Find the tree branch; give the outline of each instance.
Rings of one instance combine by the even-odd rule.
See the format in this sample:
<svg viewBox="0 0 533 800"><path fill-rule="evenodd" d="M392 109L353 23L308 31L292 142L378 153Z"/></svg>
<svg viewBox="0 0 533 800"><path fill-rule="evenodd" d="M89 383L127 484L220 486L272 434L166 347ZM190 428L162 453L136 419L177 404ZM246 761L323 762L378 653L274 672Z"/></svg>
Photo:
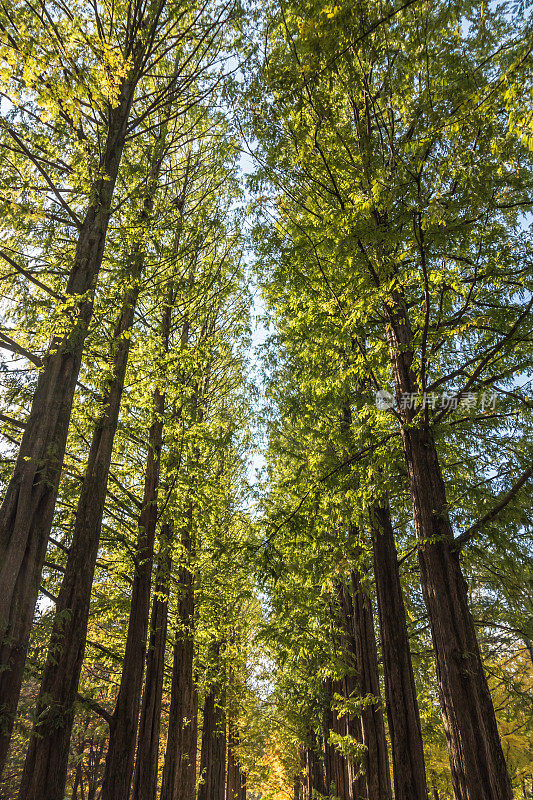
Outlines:
<svg viewBox="0 0 533 800"><path fill-rule="evenodd" d="M494 520L499 513L504 509L526 483L533 473L533 464L531 464L522 474L513 486L501 499L493 508L479 519L469 528L456 538L452 544L452 549L458 551L486 524Z"/></svg>
<svg viewBox="0 0 533 800"><path fill-rule="evenodd" d="M51 289L38 279L33 276L30 271L21 266L6 253L2 250L0 250L0 256L14 269L21 274L38 287L53 297L62 302L64 299L57 293Z"/></svg>
<svg viewBox="0 0 533 800"><path fill-rule="evenodd" d="M24 430L26 426L25 423L15 419L0 412L0 421L4 422L11 425Z"/></svg>
<svg viewBox="0 0 533 800"><path fill-rule="evenodd" d="M42 361L40 358L24 348L4 333L0 332L0 338L5 341L0 341L0 347L23 356L26 358L37 367L42 367Z"/></svg>
<svg viewBox="0 0 533 800"><path fill-rule="evenodd" d="M110 725L112 721L112 715L108 712L95 700L84 696L77 692L77 700L85 705L100 716Z"/></svg>

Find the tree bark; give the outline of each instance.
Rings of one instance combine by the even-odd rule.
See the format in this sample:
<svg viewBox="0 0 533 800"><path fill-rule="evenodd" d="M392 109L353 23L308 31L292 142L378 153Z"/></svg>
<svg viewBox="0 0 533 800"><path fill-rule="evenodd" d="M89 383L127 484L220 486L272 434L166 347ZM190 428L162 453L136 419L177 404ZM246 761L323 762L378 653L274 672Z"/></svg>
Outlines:
<svg viewBox="0 0 533 800"><path fill-rule="evenodd" d="M376 505L370 511L374 561L374 566L382 650L386 706L391 746L395 800L428 800L428 795L420 720L399 571L393 530L388 505Z"/></svg>
<svg viewBox="0 0 533 800"><path fill-rule="evenodd" d="M224 800L225 796L226 779L226 723L220 688L218 682L210 690L206 697L204 705L200 773L200 784L198 794L198 800Z"/></svg>
<svg viewBox="0 0 533 800"><path fill-rule="evenodd" d="M418 550L422 589L429 619L435 656L439 697L449 751L454 795L457 800L512 800L512 790L499 736L494 709L484 671L472 617L468 606L467 587L460 567L459 556L453 549L453 532L448 511L445 487L427 410L419 412L400 403L401 433L412 499L415 529L419 543ZM384 306L388 325L387 334L397 396L416 393L420 388L412 367L414 355L413 334L404 300L400 293L396 293L392 303Z"/></svg>
<svg viewBox="0 0 533 800"><path fill-rule="evenodd" d="M361 700L366 702L361 712L361 740L366 749L364 761L367 800L391 800L392 794L385 729L381 705L377 649L370 598L362 585L359 574L353 570L351 577L351 592L342 587L341 600L347 643L352 655L356 673L356 691Z"/></svg>
<svg viewBox="0 0 533 800"><path fill-rule="evenodd" d="M144 269L145 251L143 246L137 246L131 255L131 264L128 271L132 284L126 291L111 345L112 375L104 394L102 415L95 425L87 466L78 502L72 540L64 576L56 605L53 630L37 703L38 723L34 728L25 762L19 797L23 800L63 799L67 774L69 746L74 718L74 708L85 649L91 591L98 550L114 440L118 422L130 348L132 327L140 288L139 280ZM161 164L159 153L160 147L156 146L148 183L149 187L139 222L145 225L153 207L153 199Z"/></svg>
<svg viewBox="0 0 533 800"><path fill-rule="evenodd" d="M118 106L109 111L109 126L99 173L105 175L95 182L91 195L94 199L89 206L80 230L66 294L77 299L74 321L68 333L53 340L41 369L13 474L0 510L0 583L2 590L0 601L0 706L2 713L0 732L0 775L4 766L20 692L30 630L56 502L73 401L84 345L93 311L93 296L103 256L113 194L124 146L128 121L138 78L138 69L134 68L122 86Z"/></svg>
<svg viewBox="0 0 533 800"><path fill-rule="evenodd" d="M195 605L194 592L194 576L192 570L192 560L194 549L192 538L192 505L189 505L187 513L188 519L183 529L182 541L188 562L181 567L180 571L176 637L174 646L168 733L165 756L160 800L194 800L196 779L197 723L198 699L193 677Z"/></svg>
<svg viewBox="0 0 533 800"><path fill-rule="evenodd" d="M150 642L147 658L146 675L139 729L138 745L132 796L132 800L155 800L157 791L159 744L164 668L164 662L168 620L168 606L171 564L170 546L172 526L166 522L161 528L160 547L155 590L152 607Z"/></svg>

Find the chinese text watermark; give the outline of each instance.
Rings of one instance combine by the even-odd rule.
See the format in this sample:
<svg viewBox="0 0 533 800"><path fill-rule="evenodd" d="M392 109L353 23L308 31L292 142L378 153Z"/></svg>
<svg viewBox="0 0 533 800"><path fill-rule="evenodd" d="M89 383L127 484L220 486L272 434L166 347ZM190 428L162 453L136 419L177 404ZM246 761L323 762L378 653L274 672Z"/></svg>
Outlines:
<svg viewBox="0 0 533 800"><path fill-rule="evenodd" d="M432 410L451 410L458 409L469 410L478 409L484 412L494 410L496 405L497 395L494 391L487 390L482 392L438 393L434 392L414 393L402 393L398 399L398 406L400 410L428 408ZM385 390L378 390L376 394L376 405L378 409L383 410L393 408L396 404L393 395Z"/></svg>

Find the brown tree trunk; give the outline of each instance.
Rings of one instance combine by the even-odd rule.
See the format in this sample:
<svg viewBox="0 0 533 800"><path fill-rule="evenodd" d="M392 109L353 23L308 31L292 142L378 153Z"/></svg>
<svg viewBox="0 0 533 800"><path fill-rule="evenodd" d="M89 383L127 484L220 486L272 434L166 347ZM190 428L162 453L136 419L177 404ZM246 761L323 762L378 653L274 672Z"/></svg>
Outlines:
<svg viewBox="0 0 533 800"><path fill-rule="evenodd" d="M303 775L303 769L305 766L305 754L303 749L300 744L297 755L300 768L294 777L293 790L293 800L307 800L304 796Z"/></svg>
<svg viewBox="0 0 533 800"><path fill-rule="evenodd" d="M238 731L231 717L228 724L228 755L227 772L226 795L226 800L246 800L246 777L242 769L238 758L235 751L239 744L239 736Z"/></svg>
<svg viewBox="0 0 533 800"><path fill-rule="evenodd" d="M359 575L354 571L351 576L351 592L343 588L341 592L341 598L347 643L352 655L355 668L357 693L363 701L371 697L375 699L363 707L361 714L361 740L366 749L364 761L367 800L391 800L392 793L384 722L381 707L377 648L370 597L363 587Z"/></svg>
<svg viewBox="0 0 533 800"><path fill-rule="evenodd" d="M419 545L418 551L422 589L429 619L435 656L439 697L449 752L455 800L511 800L512 791L497 727L494 709L483 667L472 617L468 605L467 586L461 571L458 553L453 549L453 532L449 516L445 488L435 444L429 423L427 409L417 414L417 410L400 403L401 433L411 492L415 527ZM394 305L385 306L388 324L387 334L398 398L418 392L419 386L413 370L413 335L404 301L399 292L394 298Z"/></svg>
<svg viewBox="0 0 533 800"><path fill-rule="evenodd" d="M325 782L324 768L322 763L318 754L318 745L315 733L312 731L310 736L311 742L311 746L307 746L305 750L305 769L304 794L305 800L313 800L316 792L323 795L327 794Z"/></svg>
<svg viewBox="0 0 533 800"><path fill-rule="evenodd" d="M2 711L2 724L0 730L0 774L4 766L20 691L29 635L56 502L76 384L80 368L84 344L93 310L93 296L103 256L113 194L124 146L127 125L139 72L135 67L123 83L118 106L109 111L109 126L102 160L98 172L106 176L96 181L91 194L94 199L87 211L81 227L66 292L70 297L78 297L74 322L69 332L62 337L53 340L40 372L12 478L0 509L0 584L2 588L0 600L0 707Z"/></svg>
<svg viewBox="0 0 533 800"><path fill-rule="evenodd" d="M139 520L135 568L126 645L120 684L114 712L110 725L110 734L102 787L101 800L128 800L131 786L146 648L149 614L154 541L157 521L157 506L165 397L156 386L153 397L153 421L150 429L142 509Z"/></svg>
<svg viewBox="0 0 533 800"><path fill-rule="evenodd" d="M195 598L194 600L194 578L192 570L192 559L194 548L192 537L192 507L190 504L187 512L188 520L183 529L182 543L186 554L187 562L180 568L176 637L174 646L168 733L163 771L163 776L160 800L194 800L196 779L197 722L198 698L193 676Z"/></svg>
<svg viewBox="0 0 533 800"><path fill-rule="evenodd" d="M351 759L348 764L349 797L355 800L368 800L366 776L361 768L361 764L359 760ZM360 717L351 715L346 718L347 729L347 733L356 741L362 745L362 729ZM349 699L357 690L356 679L352 676L346 676L344 680L344 698Z"/></svg>
<svg viewBox="0 0 533 800"><path fill-rule="evenodd" d="M200 774L200 783L198 793L198 800L224 800L226 783L226 726L225 713L219 685L215 684L210 690L206 697L204 706L201 753Z"/></svg>
<svg viewBox="0 0 533 800"><path fill-rule="evenodd" d="M111 345L112 375L104 394L102 416L96 423L77 508L72 540L64 576L56 605L54 625L37 704L39 722L34 728L25 762L19 797L23 800L51 800L64 797L70 739L74 717L74 708L84 654L92 584L97 556L114 440L118 421L131 342L130 332L132 328L145 259L145 248L139 245L132 253L128 273L133 285L127 289ZM161 167L160 142L156 146L149 177L148 190L140 220L141 225L146 224L153 207L153 196Z"/></svg>
<svg viewBox="0 0 533 800"><path fill-rule="evenodd" d="M370 513L374 560L374 569L381 637L386 705L392 757L395 800L428 800L428 796L420 720L399 571L394 535L388 505L374 505Z"/></svg>
<svg viewBox="0 0 533 800"><path fill-rule="evenodd" d="M333 706L335 693L344 696L344 681L328 679L326 685L327 706L324 718L324 732L325 778L327 791L343 800L352 800L350 792L350 784L347 761L335 746L328 740L331 732L344 736L348 734L346 717L339 714Z"/></svg>
<svg viewBox="0 0 533 800"><path fill-rule="evenodd" d="M150 639L147 660L145 685L140 718L137 755L132 796L133 800L155 800L157 791L159 744L164 668L164 663L168 618L168 601L171 564L170 547L172 526L166 522L162 527L160 538L160 548L150 628Z"/></svg>

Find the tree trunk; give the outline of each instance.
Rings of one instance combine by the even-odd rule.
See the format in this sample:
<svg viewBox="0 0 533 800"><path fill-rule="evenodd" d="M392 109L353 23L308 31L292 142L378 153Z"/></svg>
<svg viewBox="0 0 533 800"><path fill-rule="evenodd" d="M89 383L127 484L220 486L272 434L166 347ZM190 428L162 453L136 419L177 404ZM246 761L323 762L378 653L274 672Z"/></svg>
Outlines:
<svg viewBox="0 0 533 800"><path fill-rule="evenodd" d="M341 600L348 646L351 651L356 672L356 681L357 693L363 701L372 697L373 701L363 707L361 714L361 738L366 750L364 761L367 800L391 800L392 794L384 722L381 706L377 649L370 598L362 585L358 573L352 571L351 580L352 588L351 593L343 588L341 592Z"/></svg>
<svg viewBox="0 0 533 800"><path fill-rule="evenodd" d="M348 765L348 773L349 797L355 800L368 800L366 777L362 768L360 760L349 760ZM348 715L346 719L346 732L356 741L362 745L362 729L360 717ZM343 681L344 687L344 697L348 700L357 690L357 684L354 676L346 676Z"/></svg>
<svg viewBox="0 0 533 800"><path fill-rule="evenodd" d="M455 800L511 800L512 790L498 732L494 710L483 667L472 617L468 605L467 586L461 571L458 553L453 550L453 533L448 511L445 488L435 444L429 423L427 409L417 414L417 410L400 403L401 433L411 492L415 528L419 544L418 551L422 589L429 619L435 656L439 697L449 752ZM413 335L403 297L397 292L393 304L384 306L388 324L387 333L397 396L416 393L420 388L413 370Z"/></svg>
<svg viewBox="0 0 533 800"><path fill-rule="evenodd" d="M231 717L228 724L228 771L226 785L226 800L246 800L246 776L242 769L241 765L235 751L239 744L239 733Z"/></svg>
<svg viewBox="0 0 533 800"><path fill-rule="evenodd" d="M110 734L102 787L101 800L128 800L131 786L146 648L149 613L154 540L157 521L157 504L160 469L160 458L162 443L165 396L156 386L153 397L153 421L150 429L142 509L139 520L135 568L125 653L119 690L110 727Z"/></svg>
<svg viewBox="0 0 533 800"><path fill-rule="evenodd" d="M69 747L74 717L74 708L84 654L92 585L97 556L114 440L118 421L129 355L132 329L145 259L145 248L137 245L132 254L128 275L133 284L126 291L111 345L112 375L104 393L102 415L95 426L86 470L77 507L73 536L64 576L56 605L54 624L37 705L39 722L34 728L25 762L19 797L23 800L63 799L67 772ZM153 197L160 170L160 146L156 146L149 178L149 187L140 220L141 225L146 224L153 207Z"/></svg>
<svg viewBox="0 0 533 800"><path fill-rule="evenodd" d="M304 794L305 800L313 800L316 792L323 795L327 794L326 790L324 770L318 754L316 736L313 730L311 734L312 745L307 747L305 751L305 769Z"/></svg>
<svg viewBox="0 0 533 800"><path fill-rule="evenodd" d="M327 705L324 720L324 730L325 778L327 791L343 800L352 800L351 794L349 773L347 760L329 740L330 732L345 736L349 733L347 716L339 714L333 706L335 693L344 696L344 681L327 679L326 686Z"/></svg>
<svg viewBox="0 0 533 800"><path fill-rule="evenodd" d="M228 724L228 755L227 772L226 795L226 800L246 800L246 777L242 769L238 758L235 751L239 744L239 736L238 731L231 717Z"/></svg>
<svg viewBox="0 0 533 800"><path fill-rule="evenodd" d="M180 572L176 636L174 648L168 732L160 800L194 800L196 779L197 723L198 698L193 678L194 632L194 618L195 606L192 561L194 547L192 539L192 506L188 505L187 522L184 526L182 543L186 553L188 562L181 567Z"/></svg>
<svg viewBox="0 0 533 800"><path fill-rule="evenodd" d="M394 535L388 505L374 505L370 513L374 560L374 569L381 637L386 705L392 756L395 800L428 800L423 747L419 711L410 650Z"/></svg>
<svg viewBox="0 0 533 800"><path fill-rule="evenodd" d="M132 796L132 800L155 800L157 791L159 744L164 668L164 663L168 618L168 606L171 564L170 548L172 527L168 522L162 526L160 540L160 549L152 611L149 649L147 657L146 676L140 720L137 755Z"/></svg>
<svg viewBox="0 0 533 800"><path fill-rule="evenodd" d="M225 777L226 773L226 729L225 715L218 686L214 685L210 690L205 700L203 720L200 774L200 784L198 794L198 800L224 800L226 783Z"/></svg>
<svg viewBox="0 0 533 800"><path fill-rule="evenodd" d="M139 72L135 67L122 85L118 106L109 111L109 127L99 173L106 175L95 182L91 195L94 199L87 211L80 230L66 294L77 299L75 321L68 333L53 340L40 373L13 474L0 510L0 583L2 590L0 601L0 706L2 713L0 744L0 775L4 765L19 697L28 642L57 496L76 384L80 368L84 344L93 310L93 296L103 256L113 194L124 146L127 125Z"/></svg>

